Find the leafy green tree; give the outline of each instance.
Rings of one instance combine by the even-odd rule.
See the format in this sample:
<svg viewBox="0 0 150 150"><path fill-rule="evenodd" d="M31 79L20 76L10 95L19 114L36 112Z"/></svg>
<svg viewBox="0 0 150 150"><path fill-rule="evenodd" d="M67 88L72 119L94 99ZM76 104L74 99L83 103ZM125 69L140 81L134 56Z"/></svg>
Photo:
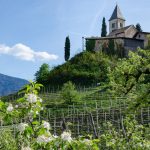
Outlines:
<svg viewBox="0 0 150 150"><path fill-rule="evenodd" d="M120 59L117 63L115 69L112 70L110 69L109 79L112 90L111 89L112 93L113 93L117 95L126 96L130 99L128 100L132 100L131 103L134 108L146 107L150 105L150 98L149 100L150 92L150 50L143 50L139 49L136 53L129 51L129 58Z"/></svg>
<svg viewBox="0 0 150 150"><path fill-rule="evenodd" d="M86 51L90 51L93 52L95 47L95 40L86 40Z"/></svg>
<svg viewBox="0 0 150 150"><path fill-rule="evenodd" d="M35 73L35 78L36 82L44 84L47 84L48 80L49 72L50 72L49 65L45 63L44 64L43 63L39 69L40 70Z"/></svg>
<svg viewBox="0 0 150 150"><path fill-rule="evenodd" d="M101 37L106 37L107 35L107 28L105 20L105 17L103 17L102 26L101 33Z"/></svg>
<svg viewBox="0 0 150 150"><path fill-rule="evenodd" d="M140 32L142 32L142 29L140 24L138 22L136 25L136 29Z"/></svg>
<svg viewBox="0 0 150 150"><path fill-rule="evenodd" d="M73 102L74 100L74 102L79 99L79 95L75 88L75 85L70 81L66 83L65 83L62 88L61 95L63 99L64 99L67 104L72 104Z"/></svg>
<svg viewBox="0 0 150 150"><path fill-rule="evenodd" d="M70 41L69 36L67 36L65 42L65 61L68 61L70 57Z"/></svg>

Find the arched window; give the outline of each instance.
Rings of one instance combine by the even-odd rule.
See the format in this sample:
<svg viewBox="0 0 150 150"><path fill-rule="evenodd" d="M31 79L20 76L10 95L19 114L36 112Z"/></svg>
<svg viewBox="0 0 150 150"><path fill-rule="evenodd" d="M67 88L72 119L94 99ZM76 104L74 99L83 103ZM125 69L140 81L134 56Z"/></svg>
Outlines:
<svg viewBox="0 0 150 150"><path fill-rule="evenodd" d="M121 24L120 22L120 28L124 27L123 26L122 22Z"/></svg>
<svg viewBox="0 0 150 150"><path fill-rule="evenodd" d="M112 23L112 28L115 28L115 23Z"/></svg>

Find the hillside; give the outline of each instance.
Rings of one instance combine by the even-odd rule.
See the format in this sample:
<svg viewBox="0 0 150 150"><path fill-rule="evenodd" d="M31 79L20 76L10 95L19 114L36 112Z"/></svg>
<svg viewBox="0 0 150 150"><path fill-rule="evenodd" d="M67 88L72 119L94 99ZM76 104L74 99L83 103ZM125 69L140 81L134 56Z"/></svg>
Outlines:
<svg viewBox="0 0 150 150"><path fill-rule="evenodd" d="M23 86L29 82L23 79L13 77L2 74L0 74L0 96L8 95L9 94L13 93L17 91Z"/></svg>
<svg viewBox="0 0 150 150"><path fill-rule="evenodd" d="M96 84L100 82L104 82L107 81L107 70L109 66L112 67L115 65L116 60L100 52L95 52L97 53L92 52L84 51L86 52L82 52L76 55L67 62L61 65L55 67L51 70L47 76L47 79L45 80L46 77L43 75L43 78L40 78L39 82L37 79L37 82L43 83L48 85L55 86L59 85L60 86L67 82L67 81L71 81L77 85L91 86L91 85Z"/></svg>

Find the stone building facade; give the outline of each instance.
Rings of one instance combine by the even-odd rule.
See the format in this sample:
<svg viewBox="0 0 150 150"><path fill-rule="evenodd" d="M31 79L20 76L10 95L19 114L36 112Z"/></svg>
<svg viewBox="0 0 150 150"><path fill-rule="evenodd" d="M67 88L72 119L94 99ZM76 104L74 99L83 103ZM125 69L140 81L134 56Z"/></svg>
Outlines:
<svg viewBox="0 0 150 150"><path fill-rule="evenodd" d="M90 37L84 38L88 41L93 40L95 41L95 47L93 50L97 51L102 50L105 45L106 48L109 44L109 42L113 40L115 48L116 50L118 47L118 46L122 47L124 50L126 55L128 54L129 50L136 51L138 47L139 47L143 49L148 47L149 45L150 47L150 33L148 32L140 32L136 29L134 25L125 26L125 20L120 10L118 5L117 4L110 19L109 20L109 27L110 33L105 37Z"/></svg>

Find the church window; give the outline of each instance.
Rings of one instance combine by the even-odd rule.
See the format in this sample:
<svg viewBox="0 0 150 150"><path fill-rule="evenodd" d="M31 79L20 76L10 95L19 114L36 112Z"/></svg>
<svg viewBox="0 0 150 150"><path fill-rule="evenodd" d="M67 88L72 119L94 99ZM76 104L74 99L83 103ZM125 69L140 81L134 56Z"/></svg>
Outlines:
<svg viewBox="0 0 150 150"><path fill-rule="evenodd" d="M123 26L122 22L121 24L120 22L120 28L124 27Z"/></svg>
<svg viewBox="0 0 150 150"><path fill-rule="evenodd" d="M115 23L112 23L112 28L115 28Z"/></svg>

